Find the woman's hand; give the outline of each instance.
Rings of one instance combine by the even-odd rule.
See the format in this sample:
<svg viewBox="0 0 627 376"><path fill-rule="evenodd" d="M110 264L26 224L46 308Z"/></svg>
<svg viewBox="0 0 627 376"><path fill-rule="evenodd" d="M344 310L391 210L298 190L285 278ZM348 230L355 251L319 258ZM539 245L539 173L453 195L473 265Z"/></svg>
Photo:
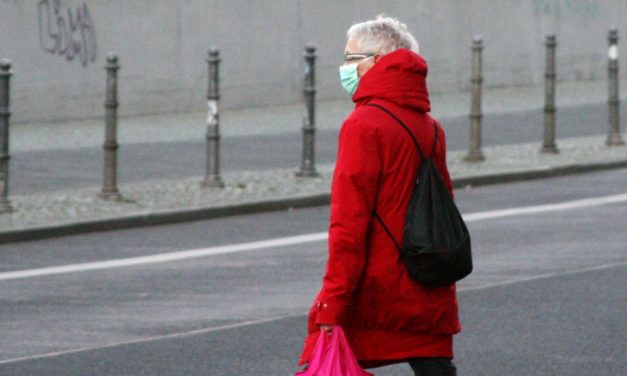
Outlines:
<svg viewBox="0 0 627 376"><path fill-rule="evenodd" d="M329 334L327 335L331 335L332 329L333 329L333 325L331 325L321 324L320 326L319 324L320 330L320 331Z"/></svg>

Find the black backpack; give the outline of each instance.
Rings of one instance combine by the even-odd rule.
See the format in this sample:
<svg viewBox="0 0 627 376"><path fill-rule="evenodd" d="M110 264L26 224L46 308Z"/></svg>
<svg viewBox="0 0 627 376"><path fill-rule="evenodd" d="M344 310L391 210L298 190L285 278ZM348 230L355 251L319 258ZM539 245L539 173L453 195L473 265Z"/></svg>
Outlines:
<svg viewBox="0 0 627 376"><path fill-rule="evenodd" d="M472 261L470 235L458 209L440 175L433 161L438 135L437 125L434 120L435 137L431 154L427 159L410 129L397 117L385 108L375 104L369 104L386 112L398 122L407 132L411 137L421 157L421 162L418 172L418 176L409 203L403 231L402 247L395 239L376 211L373 215L381 224L394 243L400 254L401 259L406 266L410 276L413 280L429 287L438 287L450 285L470 274L472 270Z"/></svg>

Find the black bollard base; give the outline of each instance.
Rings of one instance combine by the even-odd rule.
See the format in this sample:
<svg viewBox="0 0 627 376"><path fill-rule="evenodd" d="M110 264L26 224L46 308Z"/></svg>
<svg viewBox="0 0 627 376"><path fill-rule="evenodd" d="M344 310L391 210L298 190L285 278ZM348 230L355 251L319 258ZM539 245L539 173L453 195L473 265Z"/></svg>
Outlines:
<svg viewBox="0 0 627 376"><path fill-rule="evenodd" d="M551 145L543 145L540 151L541 153L550 154L559 154L559 150L555 144Z"/></svg>
<svg viewBox="0 0 627 376"><path fill-rule="evenodd" d="M8 200L3 200L1 201L0 202L0 214L9 214L14 212L14 209Z"/></svg>
<svg viewBox="0 0 627 376"><path fill-rule="evenodd" d="M606 145L609 146L618 146L625 145L625 141L624 141L619 133L614 133L610 135L609 135L607 140L606 141Z"/></svg>
<svg viewBox="0 0 627 376"><path fill-rule="evenodd" d="M213 176L206 179L201 183L201 187L204 188L224 188L225 186L224 182L223 182L219 176L217 177L213 177Z"/></svg>
<svg viewBox="0 0 627 376"><path fill-rule="evenodd" d="M123 199L122 195L118 192L102 192L97 196L100 198L106 201L122 201Z"/></svg>
<svg viewBox="0 0 627 376"><path fill-rule="evenodd" d="M483 161L485 160L485 156L483 155L482 151L478 150L477 151L473 151L468 153L464 158L464 161L471 162L478 162Z"/></svg>
<svg viewBox="0 0 627 376"><path fill-rule="evenodd" d="M314 169L302 169L294 174L297 177L317 177L321 175Z"/></svg>

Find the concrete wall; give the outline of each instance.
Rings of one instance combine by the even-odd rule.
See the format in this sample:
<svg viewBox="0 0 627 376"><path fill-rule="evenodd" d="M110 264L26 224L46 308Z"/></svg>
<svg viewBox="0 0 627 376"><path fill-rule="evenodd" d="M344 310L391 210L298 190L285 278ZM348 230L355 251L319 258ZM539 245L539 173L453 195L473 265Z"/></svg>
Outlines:
<svg viewBox="0 0 627 376"><path fill-rule="evenodd" d="M209 45L217 45L222 50L222 108L231 108L293 103L301 101L302 51L307 41L317 43L319 50L317 77L320 99L346 98L338 83L337 67L341 63L346 29L354 22L369 19L383 12L405 21L419 41L422 53L430 63L430 86L432 91L452 91L468 89L470 46L473 33L481 33L485 40L484 62L486 86L530 85L542 83L544 56L544 35L554 31L558 38L558 76L560 80L588 80L606 77L607 30L614 25L627 37L627 0L253 0L0 0L0 56L11 59L14 66L12 108L14 122L61 120L101 116L103 112L104 64L107 52L113 50L121 56L120 85L121 115L203 110L206 87L206 56ZM625 62L627 48L620 48L620 58Z"/></svg>

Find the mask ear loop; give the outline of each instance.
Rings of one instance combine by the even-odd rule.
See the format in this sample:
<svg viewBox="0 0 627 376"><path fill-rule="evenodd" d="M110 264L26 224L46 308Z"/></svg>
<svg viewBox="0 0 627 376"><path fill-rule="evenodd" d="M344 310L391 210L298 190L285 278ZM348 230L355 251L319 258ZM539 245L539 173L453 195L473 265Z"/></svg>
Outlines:
<svg viewBox="0 0 627 376"><path fill-rule="evenodd" d="M357 64L356 69L357 74L358 78L361 78L361 75L359 73L359 66L364 63L369 59L374 58L375 55L368 57L364 59L360 62L354 64Z"/></svg>

